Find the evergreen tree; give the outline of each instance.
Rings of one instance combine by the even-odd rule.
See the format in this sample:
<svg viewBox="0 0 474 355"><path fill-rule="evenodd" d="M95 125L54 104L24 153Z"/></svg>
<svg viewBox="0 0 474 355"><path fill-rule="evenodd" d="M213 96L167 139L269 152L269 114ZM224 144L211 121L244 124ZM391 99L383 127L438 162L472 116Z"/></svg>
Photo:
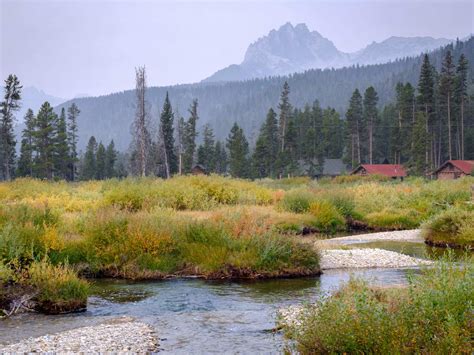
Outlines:
<svg viewBox="0 0 474 355"><path fill-rule="evenodd" d="M328 108L323 111L322 118L322 129L323 151L323 156L327 158L336 159L342 158L344 149L345 123L341 118L338 112L333 108Z"/></svg>
<svg viewBox="0 0 474 355"><path fill-rule="evenodd" d="M227 163L228 165L227 153L224 144L219 141L217 141L215 145L215 162L216 164L215 169L216 173L221 174L225 174L227 171Z"/></svg>
<svg viewBox="0 0 474 355"><path fill-rule="evenodd" d="M381 115L380 125L376 129L376 138L374 143L375 149L375 154L379 163L384 161L388 161L394 164L395 150L394 146L399 142L395 142L393 138L394 126L396 127L397 123L397 110L395 104L390 104L385 106L381 111Z"/></svg>
<svg viewBox="0 0 474 355"><path fill-rule="evenodd" d="M316 100L311 107L307 104L303 111L296 110L293 116L295 128L294 134L297 134L293 139L297 142L298 148L296 155L292 158L296 161L303 160L306 166L305 171L308 175L313 176L321 172L324 166L325 142L323 139L324 130L323 123L323 113L318 100Z"/></svg>
<svg viewBox="0 0 474 355"><path fill-rule="evenodd" d="M281 175L290 177L298 173L299 168L298 163L298 153L297 130L294 118L290 118L288 122L285 137L285 149L281 155L280 159L281 167Z"/></svg>
<svg viewBox="0 0 474 355"><path fill-rule="evenodd" d="M24 118L25 126L22 133L22 138L20 152L20 156L18 164L17 176L24 177L28 176L33 178L33 162L34 144L33 139L36 123L36 119L32 110L29 108Z"/></svg>
<svg viewBox="0 0 474 355"><path fill-rule="evenodd" d="M425 161L426 169L430 166L432 170L434 161L434 151L433 147L434 139L434 134L433 125L434 115L433 115L435 99L435 91L434 86L435 84L433 71L434 71L427 54L424 54L423 60L418 83L418 96L417 101L421 109L424 111L426 119L425 132L427 137L425 151Z"/></svg>
<svg viewBox="0 0 474 355"><path fill-rule="evenodd" d="M106 178L106 164L107 166L106 157L106 150L102 142L100 142L97 148L95 160L95 179L100 180L102 180Z"/></svg>
<svg viewBox="0 0 474 355"><path fill-rule="evenodd" d="M193 167L195 150L196 148L196 143L195 141L197 136L196 125L198 118L198 102L195 98L192 103L188 111L190 115L185 127L184 141L184 145L183 164L184 172L189 173Z"/></svg>
<svg viewBox="0 0 474 355"><path fill-rule="evenodd" d="M253 166L254 174L258 177L263 177L270 176L275 177L277 174L277 160L280 148L279 145L279 131L277 117L275 112L271 107L267 114L266 119L261 128L259 136L256 143L255 151L253 157Z"/></svg>
<svg viewBox="0 0 474 355"><path fill-rule="evenodd" d="M66 109L62 108L60 115L56 122L55 132L54 153L54 161L55 175L62 179L68 179L70 175L70 157L71 155L69 150L68 137L66 123L66 115L65 110Z"/></svg>
<svg viewBox="0 0 474 355"><path fill-rule="evenodd" d="M362 98L358 89L356 89L353 93L350 100L348 109L346 113L346 117L349 131L350 141L348 148L349 155L352 167L356 167L358 165L362 163L361 156L361 138L361 132L363 115Z"/></svg>
<svg viewBox="0 0 474 355"><path fill-rule="evenodd" d="M278 107L280 111L279 120L279 125L280 147L280 151L284 153L285 147L285 139L287 135L287 126L290 119L292 110L291 105L289 99L290 88L288 83L289 82L285 81L282 92L281 93L279 106Z"/></svg>
<svg viewBox="0 0 474 355"><path fill-rule="evenodd" d="M69 148L70 155L69 168L70 169L69 178L71 181L75 181L77 176L77 169L78 155L77 151L78 133L78 128L77 121L80 111L76 104L72 102L72 105L68 108L67 113L67 132Z"/></svg>
<svg viewBox="0 0 474 355"><path fill-rule="evenodd" d="M166 175L168 179L171 175L176 173L178 169L177 160L174 149L175 146L174 141L174 115L169 98L167 91L162 111L160 117L160 125L163 141L164 154L166 170Z"/></svg>
<svg viewBox="0 0 474 355"><path fill-rule="evenodd" d="M209 124L204 125L203 138L203 145L200 146L198 150L198 163L202 165L210 172L215 172L216 161L215 150L215 142L213 130Z"/></svg>
<svg viewBox="0 0 474 355"><path fill-rule="evenodd" d="M117 160L117 152L115 149L115 145L113 139L109 144L106 149L105 160L105 177L108 178L112 178L116 176L115 165L115 164Z"/></svg>
<svg viewBox="0 0 474 355"><path fill-rule="evenodd" d="M248 142L246 138L242 129L235 122L227 139L227 147L229 151L229 162L230 174L234 177L238 177L243 178L248 177L249 172L248 161L249 147Z"/></svg>
<svg viewBox="0 0 474 355"><path fill-rule="evenodd" d="M93 180L96 176L96 160L97 146L97 142L94 136L91 136L89 140L87 145L83 163L81 176L83 180Z"/></svg>
<svg viewBox="0 0 474 355"><path fill-rule="evenodd" d="M57 117L48 101L41 106L36 119L36 129L34 133L35 151L36 149L37 155L35 161L34 168L37 177L41 178L52 179L54 175L55 149L56 137L56 125Z"/></svg>
<svg viewBox="0 0 474 355"><path fill-rule="evenodd" d="M452 109L454 89L454 80L455 76L454 71L455 67L453 61L451 51L448 50L445 56L442 64L440 77L439 88L440 103L441 107L443 113L447 119L446 125L447 125L448 138L447 142L448 158L449 160L453 159L453 155L452 148L453 148L452 135L453 122L452 121Z"/></svg>
<svg viewBox="0 0 474 355"><path fill-rule="evenodd" d="M375 127L377 123L378 115L377 105L378 101L378 96L376 90L371 86L366 89L364 96L363 102L364 116L364 126L367 127L367 146L365 150L369 156L367 160L369 164L373 164L374 138Z"/></svg>
<svg viewBox="0 0 474 355"><path fill-rule="evenodd" d="M465 133L464 135L465 127L465 106L468 98L467 91L468 86L467 82L468 70L468 62L463 53L459 58L458 64L456 70L456 75L455 98L459 118L458 123L458 136L459 148L458 146L460 160L464 160L465 156Z"/></svg>
<svg viewBox="0 0 474 355"><path fill-rule="evenodd" d="M178 173L180 176L183 172L183 160L185 141L185 136L186 122L184 121L184 117L181 116L177 113L178 118L177 123L177 134L176 147L178 163Z"/></svg>
<svg viewBox="0 0 474 355"><path fill-rule="evenodd" d="M426 124L427 117L425 112L417 112L415 120L415 124L413 128L413 142L410 159L408 163L409 169L412 175L416 175L423 176L426 171L425 152L428 136L425 128Z"/></svg>
<svg viewBox="0 0 474 355"><path fill-rule="evenodd" d="M394 164L401 164L408 160L413 144L412 131L415 121L415 99L413 86L409 83L404 84L399 82L396 87L397 99L396 105L397 111L397 121L393 123L392 140L392 146L394 150Z"/></svg>
<svg viewBox="0 0 474 355"><path fill-rule="evenodd" d="M14 125L15 119L14 112L20 109L21 91L22 87L16 75L10 74L5 81L4 94L4 100L0 104L0 180L11 180L13 176L15 163L16 151L16 143L14 131Z"/></svg>

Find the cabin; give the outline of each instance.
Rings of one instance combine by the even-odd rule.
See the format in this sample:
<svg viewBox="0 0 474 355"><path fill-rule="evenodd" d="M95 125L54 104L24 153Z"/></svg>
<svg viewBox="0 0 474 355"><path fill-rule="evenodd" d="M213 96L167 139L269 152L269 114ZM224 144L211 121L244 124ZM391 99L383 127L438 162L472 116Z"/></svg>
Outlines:
<svg viewBox="0 0 474 355"><path fill-rule="evenodd" d="M362 164L352 171L350 175L359 175L363 176L376 175L385 176L394 179L399 179L403 180L403 178L407 176L407 172L403 166L399 164Z"/></svg>
<svg viewBox="0 0 474 355"><path fill-rule="evenodd" d="M310 161L302 160L298 160L298 166L301 174L310 176L311 177L317 179L325 177L329 177L332 178L337 176L346 174L349 170L347 165L343 161L342 159L324 159L322 171L321 172L319 166L319 162L316 158Z"/></svg>
<svg viewBox="0 0 474 355"><path fill-rule="evenodd" d="M470 175L474 172L474 160L448 160L437 169L434 174L437 179L444 180L451 180Z"/></svg>
<svg viewBox="0 0 474 355"><path fill-rule="evenodd" d="M322 173L317 174L313 177L317 178L328 177L333 178L342 175L346 174L348 172L348 168L346 164L344 163L342 159L325 159L324 162L323 169Z"/></svg>
<svg viewBox="0 0 474 355"><path fill-rule="evenodd" d="M191 172L192 175L207 175L207 170L204 166L200 164L197 164L192 167Z"/></svg>

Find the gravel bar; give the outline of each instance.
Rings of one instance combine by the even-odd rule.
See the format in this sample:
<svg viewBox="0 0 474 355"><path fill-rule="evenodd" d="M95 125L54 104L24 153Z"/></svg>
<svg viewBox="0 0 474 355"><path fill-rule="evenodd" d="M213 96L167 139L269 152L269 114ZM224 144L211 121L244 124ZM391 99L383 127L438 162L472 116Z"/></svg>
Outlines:
<svg viewBox="0 0 474 355"><path fill-rule="evenodd" d="M379 241L400 241L419 242L423 242L420 229L416 229L414 230L410 230L394 231L374 233L355 235L335 238L324 240L325 243L330 243L346 245L351 244L368 242Z"/></svg>
<svg viewBox="0 0 474 355"><path fill-rule="evenodd" d="M320 263L322 270L333 269L356 268L397 268L410 267L424 265L431 265L432 261L415 258L410 256L391 251L373 248L375 249L351 249L347 250L337 249L321 250L320 253L321 258Z"/></svg>
<svg viewBox="0 0 474 355"><path fill-rule="evenodd" d="M130 353L144 353L158 351L158 343L154 331L151 326L128 317L121 317L96 326L90 326L35 338L30 338L18 343L12 344L0 349L0 353L29 353L34 352L47 353L85 353L123 352Z"/></svg>

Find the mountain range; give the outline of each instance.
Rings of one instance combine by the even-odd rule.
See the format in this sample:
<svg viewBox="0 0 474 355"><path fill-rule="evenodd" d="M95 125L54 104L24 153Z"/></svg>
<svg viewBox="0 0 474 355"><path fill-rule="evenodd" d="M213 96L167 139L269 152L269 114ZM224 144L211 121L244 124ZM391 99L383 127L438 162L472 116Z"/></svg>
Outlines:
<svg viewBox="0 0 474 355"><path fill-rule="evenodd" d="M304 25L291 26L287 24L274 33L284 31L303 33L306 40L295 40L291 47L282 46L278 51L273 51L273 62L261 59L262 67L267 63L278 63L277 55L292 57L285 62L290 63L286 68L291 74L270 76L263 70L258 74L265 77L242 81L209 80L200 83L148 88L147 95L151 119L156 127L165 96L168 92L176 116L188 117L187 110L193 99L199 99L199 112L198 129L207 124L211 124L217 139L224 140L227 136L232 125L236 122L243 128L250 142L254 143L259 130L269 108L277 108L283 83L287 81L290 86L290 101L294 107L302 108L318 100L323 108L331 106L343 116L352 92L357 88L362 92L369 86L374 86L378 94L380 107L392 101L395 96L395 87L398 82L409 82L416 86L422 61L422 55L406 57L382 64L355 65L334 69L307 69L299 73L293 63L299 63L300 68L310 68L315 62L315 52L320 66L332 60L333 66L347 59L349 55L338 51L331 42L314 32L309 32ZM128 148L131 140L130 128L135 114L135 90L129 90L96 97L79 97L62 103L54 108L58 114L62 107L68 108L74 101L81 110L78 122L79 130L79 148L84 149L90 136L94 135L98 141L106 143L113 139L118 150L124 151ZM410 46L403 40L393 37L383 43L373 44L354 54L368 63L382 57L381 51L388 58L397 53L394 47L399 46L401 53L421 52L420 44ZM439 70L441 66L442 59L447 50L452 50L456 62L462 52L470 63L474 63L474 37L433 50L429 55L432 65ZM46 99L53 100L39 90L24 90L23 108L38 107ZM320 36L319 46L328 48L328 51L309 50L304 43ZM251 45L247 56L256 58L263 44L266 40L261 39ZM470 86L474 89L474 64L469 67ZM16 129L19 142L22 125L18 125ZM384 47L387 43L391 43L392 53ZM439 46L435 39L431 46ZM36 101L30 99L36 97Z"/></svg>
<svg viewBox="0 0 474 355"><path fill-rule="evenodd" d="M337 49L333 42L326 38L316 31L310 31L306 25L302 23L295 26L288 22L276 30L272 30L268 34L249 45L241 64L234 64L218 71L202 81L209 82L244 80L272 76L285 75L312 69L339 68L356 64L363 65L384 63L401 58L416 56L424 52L428 52L446 45L453 41L445 38L419 37L391 37L379 43L375 42L354 53L346 53Z"/></svg>
<svg viewBox="0 0 474 355"><path fill-rule="evenodd" d="M31 108L35 112L37 112L41 105L47 100L53 107L59 105L67 100L67 99L56 97L52 95L48 94L41 90L33 86L30 86L22 88L22 95L21 106L20 110L15 114L19 122L22 122L27 110Z"/></svg>
<svg viewBox="0 0 474 355"><path fill-rule="evenodd" d="M165 97L168 92L176 116L181 115L188 118L188 108L194 98L199 100L199 115L198 126L200 130L205 123L211 124L217 139L224 140L227 136L232 125L235 121L243 128L251 144L255 142L257 134L269 108L277 108L283 84L286 80L290 86L290 101L293 106L300 108L317 100L323 108L331 106L344 116L351 93L357 88L362 92L369 86L374 86L378 94L380 107L394 100L396 83L401 82L409 82L416 87L422 62L422 55L380 64L347 67L336 69L311 69L302 73L242 81L201 83L160 87L150 87L147 92L147 100L150 105L150 114L152 122L156 126ZM77 98L64 103L55 108L57 112L75 102L81 110L78 122L79 130L79 147L83 149L92 134L100 141L107 143L113 138L117 148L122 151L127 149L131 140L131 126L135 113L135 90L126 91L97 97ZM474 63L474 36L468 40L450 44L429 54L432 65L439 71L442 60L447 50L451 50L456 62L462 52L470 63ZM474 65L469 65L470 90L474 89Z"/></svg>

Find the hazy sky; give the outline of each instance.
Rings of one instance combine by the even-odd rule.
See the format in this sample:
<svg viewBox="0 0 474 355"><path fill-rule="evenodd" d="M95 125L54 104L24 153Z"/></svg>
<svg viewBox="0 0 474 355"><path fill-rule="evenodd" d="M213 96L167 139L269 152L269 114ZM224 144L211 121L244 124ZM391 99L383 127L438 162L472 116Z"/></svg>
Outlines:
<svg viewBox="0 0 474 355"><path fill-rule="evenodd" d="M355 51L374 41L380 41L392 36L427 36L451 38L464 37L473 32L474 7L472 1L383 0L373 1L338 0L326 1L277 1L273 0L247 1L174 1L48 0L0 0L1 21L0 25L1 77L15 72L25 86L33 85L52 95L68 98L80 94L98 95L132 88L134 84L134 67L146 64L149 86L197 82L229 64L241 62L248 44L288 21L294 24L305 22L311 30L316 30L334 42L341 51Z"/></svg>

